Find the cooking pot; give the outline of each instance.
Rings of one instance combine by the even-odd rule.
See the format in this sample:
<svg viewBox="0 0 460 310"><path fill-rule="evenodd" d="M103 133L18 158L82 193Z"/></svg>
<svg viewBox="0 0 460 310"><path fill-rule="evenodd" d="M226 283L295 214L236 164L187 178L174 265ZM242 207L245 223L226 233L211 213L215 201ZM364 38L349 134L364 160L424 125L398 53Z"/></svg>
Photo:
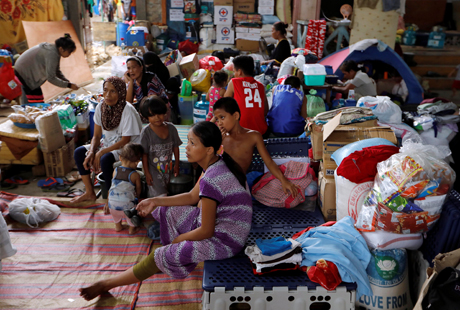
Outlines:
<svg viewBox="0 0 460 310"><path fill-rule="evenodd" d="M188 175L180 175L176 177L175 176L171 176L170 181L168 187L168 191L170 196L173 195L182 194L180 193L188 192L192 189L194 185L192 176Z"/></svg>

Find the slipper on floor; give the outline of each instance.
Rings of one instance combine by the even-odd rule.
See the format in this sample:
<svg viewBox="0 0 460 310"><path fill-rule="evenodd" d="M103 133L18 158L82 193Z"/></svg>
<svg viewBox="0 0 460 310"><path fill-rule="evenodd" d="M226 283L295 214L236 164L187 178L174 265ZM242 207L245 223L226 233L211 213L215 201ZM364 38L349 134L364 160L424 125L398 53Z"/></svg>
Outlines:
<svg viewBox="0 0 460 310"><path fill-rule="evenodd" d="M76 182L75 181L71 181L66 177L61 178L63 179L63 184L72 186L75 185Z"/></svg>
<svg viewBox="0 0 460 310"><path fill-rule="evenodd" d="M17 185L15 184L7 183L5 182L1 182L0 185L0 190L6 190L13 189L17 188Z"/></svg>
<svg viewBox="0 0 460 310"><path fill-rule="evenodd" d="M67 191L58 192L57 195L57 197L65 197L72 198L80 196L84 194L85 192L79 189L73 188L74 189L70 189Z"/></svg>
<svg viewBox="0 0 460 310"><path fill-rule="evenodd" d="M29 180L21 178L22 177L16 177L18 178L13 177L5 180L3 181L10 184L24 185L29 184Z"/></svg>
<svg viewBox="0 0 460 310"><path fill-rule="evenodd" d="M81 180L81 175L78 173L73 173L71 172L67 174L66 177L69 182L75 182L79 180Z"/></svg>
<svg viewBox="0 0 460 310"><path fill-rule="evenodd" d="M53 184L55 185L41 187L42 191L47 192L60 192L67 191L71 188L70 187L69 185L61 184Z"/></svg>
<svg viewBox="0 0 460 310"><path fill-rule="evenodd" d="M48 187L57 184L63 184L63 180L60 178L55 178L49 177L51 178L43 179L38 181L37 186L42 187Z"/></svg>

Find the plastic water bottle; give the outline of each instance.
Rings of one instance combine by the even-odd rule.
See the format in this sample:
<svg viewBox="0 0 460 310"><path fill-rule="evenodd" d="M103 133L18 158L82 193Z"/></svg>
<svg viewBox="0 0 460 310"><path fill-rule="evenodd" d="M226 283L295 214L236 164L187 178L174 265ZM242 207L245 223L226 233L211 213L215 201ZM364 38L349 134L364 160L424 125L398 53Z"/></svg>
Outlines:
<svg viewBox="0 0 460 310"><path fill-rule="evenodd" d="M124 42L124 38L121 38L122 42L121 44L122 56L127 56L126 44Z"/></svg>
<svg viewBox="0 0 460 310"><path fill-rule="evenodd" d="M202 93L202 99L196 103L195 103L193 111L193 123L197 123L201 121L205 121L209 110L209 103L206 99L206 94Z"/></svg>

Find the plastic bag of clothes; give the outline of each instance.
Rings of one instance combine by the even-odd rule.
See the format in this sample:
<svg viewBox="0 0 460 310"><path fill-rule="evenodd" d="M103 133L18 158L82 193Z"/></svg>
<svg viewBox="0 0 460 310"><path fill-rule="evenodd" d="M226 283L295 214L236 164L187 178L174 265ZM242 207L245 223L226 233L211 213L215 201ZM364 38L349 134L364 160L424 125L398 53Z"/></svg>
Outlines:
<svg viewBox="0 0 460 310"><path fill-rule="evenodd" d="M194 72L190 78L190 82L193 90L204 93L208 93L207 92L211 86L211 75L210 71L203 69L198 69L198 70Z"/></svg>
<svg viewBox="0 0 460 310"><path fill-rule="evenodd" d="M9 208L9 215L15 220L24 224L26 224L30 227L34 228L38 227L40 223L45 222L51 221L55 219L59 216L61 212L60 208L56 205L52 204L48 201L43 199L35 198L19 198L10 203Z"/></svg>
<svg viewBox="0 0 460 310"><path fill-rule="evenodd" d="M455 181L455 172L442 158L446 157L441 151L431 146L408 142L400 149L400 153L394 155L377 165L378 172L375 178L373 187L365 199L355 226L361 231L370 231L381 230L394 233L405 234L421 233L425 232L439 219L442 206L448 192Z"/></svg>

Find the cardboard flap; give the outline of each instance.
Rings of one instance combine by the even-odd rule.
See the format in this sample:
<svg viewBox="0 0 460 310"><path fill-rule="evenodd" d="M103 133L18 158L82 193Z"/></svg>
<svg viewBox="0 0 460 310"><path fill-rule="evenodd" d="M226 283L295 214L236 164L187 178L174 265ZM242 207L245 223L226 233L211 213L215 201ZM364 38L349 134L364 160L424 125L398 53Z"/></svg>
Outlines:
<svg viewBox="0 0 460 310"><path fill-rule="evenodd" d="M323 126L323 142L327 140L327 139L330 135L335 129L336 127L340 125L340 121L342 113L341 111L339 114L338 114L333 118L325 124Z"/></svg>

